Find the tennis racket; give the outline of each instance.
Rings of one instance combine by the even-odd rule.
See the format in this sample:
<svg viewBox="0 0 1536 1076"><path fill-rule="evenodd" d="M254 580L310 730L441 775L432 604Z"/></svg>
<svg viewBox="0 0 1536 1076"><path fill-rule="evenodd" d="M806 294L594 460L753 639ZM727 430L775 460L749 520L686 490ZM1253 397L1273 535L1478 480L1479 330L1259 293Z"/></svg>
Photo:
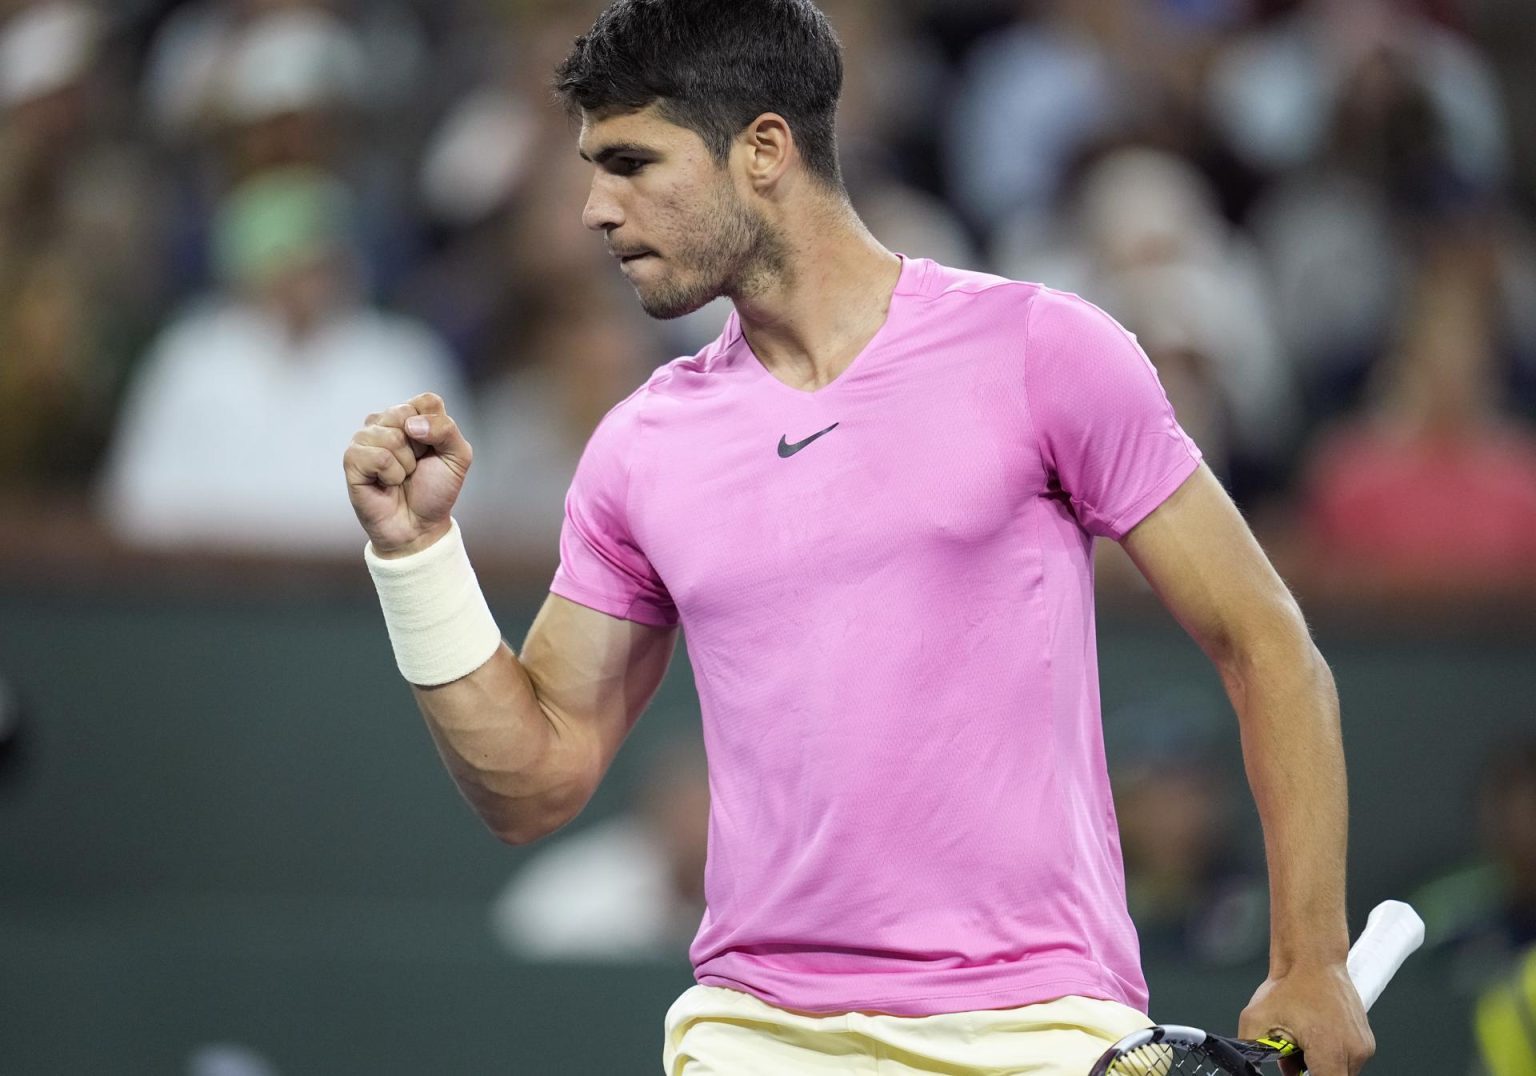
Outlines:
<svg viewBox="0 0 1536 1076"><path fill-rule="evenodd" d="M1260 1076L1260 1065L1299 1053L1297 1046L1282 1039L1245 1040L1214 1035L1190 1026L1161 1025L1140 1030L1121 1039L1100 1058L1088 1076ZM1385 901L1372 911L1364 930L1351 949L1347 961L1348 974L1368 1011L1405 959L1423 943L1424 923L1410 906L1398 901Z"/></svg>

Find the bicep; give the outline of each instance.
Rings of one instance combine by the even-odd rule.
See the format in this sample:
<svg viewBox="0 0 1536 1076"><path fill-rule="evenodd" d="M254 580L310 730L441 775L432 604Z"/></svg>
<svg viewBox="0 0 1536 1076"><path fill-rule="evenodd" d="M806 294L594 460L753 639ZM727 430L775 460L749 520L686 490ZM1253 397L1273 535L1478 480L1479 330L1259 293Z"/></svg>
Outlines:
<svg viewBox="0 0 1536 1076"><path fill-rule="evenodd" d="M604 771L661 683L675 645L677 628L658 628L610 616L550 593L528 633L519 657L542 708L562 732L574 732L590 739L599 756L600 769Z"/></svg>
<svg viewBox="0 0 1536 1076"><path fill-rule="evenodd" d="M1287 635L1307 634L1297 605L1232 501L1210 469L1202 463L1183 484L1124 537L1121 544L1164 604L1208 655L1219 661L1264 635L1277 631Z"/></svg>

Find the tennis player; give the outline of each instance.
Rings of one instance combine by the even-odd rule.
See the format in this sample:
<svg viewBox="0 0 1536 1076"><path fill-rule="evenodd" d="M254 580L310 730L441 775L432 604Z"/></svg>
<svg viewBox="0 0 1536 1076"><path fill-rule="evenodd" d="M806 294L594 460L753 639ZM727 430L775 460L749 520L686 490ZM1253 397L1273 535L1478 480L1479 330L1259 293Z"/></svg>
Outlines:
<svg viewBox="0 0 1536 1076"><path fill-rule="evenodd" d="M452 515L473 451L438 397L428 394L369 417L345 453L345 470L398 663L461 790L497 835L519 845L548 835L580 812L661 680L681 625L687 628L712 778L706 913L691 951L697 982L667 1014L664 1066L672 1076L845 1073L1083 1074L1111 1041L1150 1021L1101 744L1091 554L1096 537L1120 541L1165 603L1217 665L1240 721L1245 764L1263 822L1273 904L1270 971L1238 1023L1244 1036L1279 1030L1305 1047L1313 1076L1357 1073L1374 1044L1345 970L1345 782L1335 688L1294 601L1175 418L1146 357L1112 318L1073 295L892 254L856 218L841 183L833 131L843 67L837 38L809 0L616 0L576 44L556 83L581 122L578 151L595 167L584 223L601 236L650 315L669 319L727 295L736 308L721 336L697 355L667 364L608 414L589 441L568 498L558 572L520 652L507 647L482 598Z"/></svg>

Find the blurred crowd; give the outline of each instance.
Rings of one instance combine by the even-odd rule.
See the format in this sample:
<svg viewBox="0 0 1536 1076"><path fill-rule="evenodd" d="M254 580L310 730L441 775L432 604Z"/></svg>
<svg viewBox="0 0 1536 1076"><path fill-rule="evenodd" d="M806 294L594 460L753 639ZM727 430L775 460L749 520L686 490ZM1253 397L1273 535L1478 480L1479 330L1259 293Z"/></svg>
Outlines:
<svg viewBox="0 0 1536 1076"><path fill-rule="evenodd" d="M445 396L478 450L461 517L486 549L550 554L574 463L596 420L659 363L702 346L725 320L720 303L676 322L648 323L578 216L589 176L549 87L551 70L602 4L589 0L0 0L0 400L0 463L10 497L74 497L126 543L354 555L359 539L340 484L340 449L365 415L429 388ZM1252 518L1276 520L1309 562L1348 580L1366 572L1393 585L1498 588L1536 575L1536 13L1520 0L825 0L849 60L840 131L848 188L875 234L894 250L1072 290L1101 305L1139 336L1188 430Z"/></svg>

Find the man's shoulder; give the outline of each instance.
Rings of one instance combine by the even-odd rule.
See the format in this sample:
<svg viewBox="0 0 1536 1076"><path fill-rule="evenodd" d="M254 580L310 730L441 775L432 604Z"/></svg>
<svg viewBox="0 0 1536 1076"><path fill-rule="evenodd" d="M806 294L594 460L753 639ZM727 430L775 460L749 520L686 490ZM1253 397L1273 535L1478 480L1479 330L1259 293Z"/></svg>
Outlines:
<svg viewBox="0 0 1536 1076"><path fill-rule="evenodd" d="M924 316L948 319L969 317L981 319L985 324L1001 328L1008 326L1017 327L1040 295L1052 291L1039 283L1014 279L987 272L954 267L928 260L911 284L904 284L901 290L922 310Z"/></svg>
<svg viewBox="0 0 1536 1076"><path fill-rule="evenodd" d="M1026 347L1066 345L1068 350L1123 333L1119 325L1101 309L1079 295L1037 282L1011 278L989 273L951 267L929 262L925 273L907 290L910 315L923 324L941 324L945 335L974 343L985 341L1018 343Z"/></svg>
<svg viewBox="0 0 1536 1076"><path fill-rule="evenodd" d="M960 297L980 299L991 304L1014 307L1022 311L1035 311L1041 315L1051 315L1080 325L1113 320L1100 307L1080 295L1039 282L1015 279L985 272L951 267L932 262L919 294L930 300Z"/></svg>
<svg viewBox="0 0 1536 1076"><path fill-rule="evenodd" d="M715 379L711 377L730 356L740 336L736 315L732 314L721 334L694 354L675 358L659 366L630 394L611 408L598 427L609 437L635 437L657 407L695 395L711 387Z"/></svg>
<svg viewBox="0 0 1536 1076"><path fill-rule="evenodd" d="M1009 278L989 272L952 266L935 261L924 259L919 262L920 272L913 275L913 283L909 286L904 283L902 289L929 298L968 295L990 295L1002 298L1022 298L1040 290L1042 286L1037 283Z"/></svg>

